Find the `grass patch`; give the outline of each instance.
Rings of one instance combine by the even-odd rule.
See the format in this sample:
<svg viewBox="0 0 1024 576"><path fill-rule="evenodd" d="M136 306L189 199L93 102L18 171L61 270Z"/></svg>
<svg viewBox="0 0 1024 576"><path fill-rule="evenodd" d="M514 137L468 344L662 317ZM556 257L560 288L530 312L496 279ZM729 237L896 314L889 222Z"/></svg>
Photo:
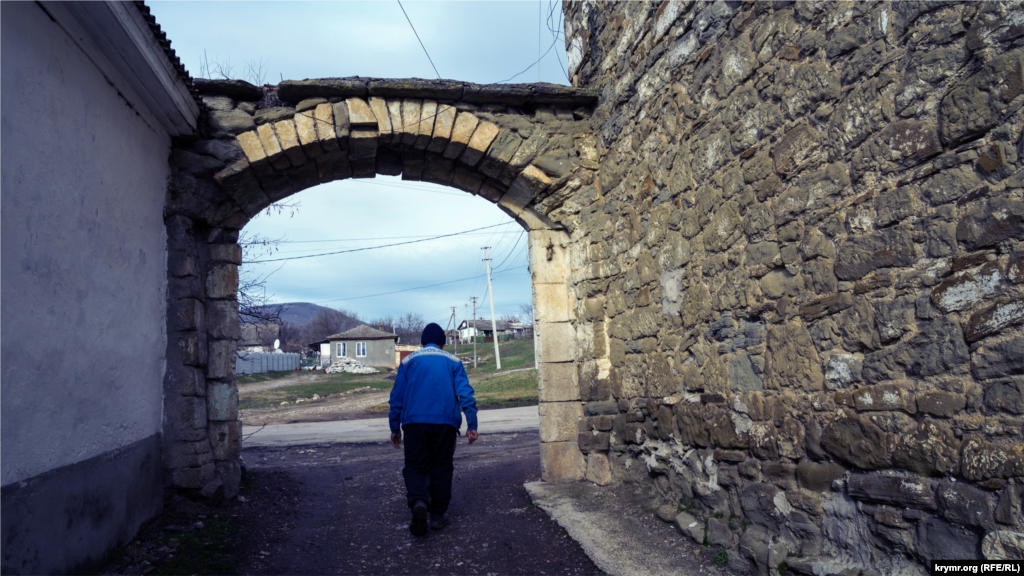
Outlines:
<svg viewBox="0 0 1024 576"><path fill-rule="evenodd" d="M502 371L534 366L534 343L532 338L522 338L499 343L499 348L501 357ZM484 361L474 369L471 362L466 365L467 375L472 376L496 372L497 368L494 359L494 348L492 343L477 344L477 356ZM463 358L472 358L472 345L463 345L458 347L458 355ZM446 347L447 351L455 352L451 347Z"/></svg>
<svg viewBox="0 0 1024 576"><path fill-rule="evenodd" d="M480 380L474 384L475 396L478 409L494 409L538 405L538 378L536 369L531 369L510 374L502 374ZM366 412L377 414L387 414L389 410L389 403L385 402L369 407Z"/></svg>
<svg viewBox="0 0 1024 576"><path fill-rule="evenodd" d="M318 382L268 390L256 393L240 395L239 402L239 408L243 410L278 406L283 402L294 403L297 398L310 398L316 394L323 397L346 392L367 386L376 390L389 390L393 382L386 378L386 372L372 375L342 373L328 375L327 379Z"/></svg>
<svg viewBox="0 0 1024 576"><path fill-rule="evenodd" d="M232 574L236 572L234 561L230 553L232 540L237 530L235 526L224 520L213 517L201 528L182 536L173 557L168 559L158 570L157 574L166 575L189 574Z"/></svg>
<svg viewBox="0 0 1024 576"><path fill-rule="evenodd" d="M478 381L474 386L478 409L484 409L505 408L538 404L538 375L537 370L532 369L514 373L498 375Z"/></svg>
<svg viewBox="0 0 1024 576"><path fill-rule="evenodd" d="M255 374L242 375L236 376L236 382L239 384L248 384L264 382L275 380L287 376L295 374L295 371L281 371L279 372L270 372Z"/></svg>

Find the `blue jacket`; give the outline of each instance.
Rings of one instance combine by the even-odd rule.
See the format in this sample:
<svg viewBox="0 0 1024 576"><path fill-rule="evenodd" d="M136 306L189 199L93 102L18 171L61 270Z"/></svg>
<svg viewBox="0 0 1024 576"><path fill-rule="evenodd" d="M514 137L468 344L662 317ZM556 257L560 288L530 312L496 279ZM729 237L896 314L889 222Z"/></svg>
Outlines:
<svg viewBox="0 0 1024 576"><path fill-rule="evenodd" d="M423 348L407 356L400 365L390 397L389 425L392 433L397 433L403 424L422 423L450 424L457 429L461 427L462 417L460 410L465 412L469 430L477 430L477 410L473 391L461 361L455 356L442 350L434 344L429 344Z"/></svg>

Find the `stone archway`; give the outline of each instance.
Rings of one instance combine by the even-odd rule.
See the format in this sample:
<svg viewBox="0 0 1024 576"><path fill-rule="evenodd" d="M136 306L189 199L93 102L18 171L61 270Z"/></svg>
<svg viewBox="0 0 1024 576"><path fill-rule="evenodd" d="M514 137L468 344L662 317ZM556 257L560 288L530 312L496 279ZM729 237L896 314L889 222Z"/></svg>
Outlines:
<svg viewBox="0 0 1024 576"><path fill-rule="evenodd" d="M294 81L260 89L239 81L197 82L208 106L198 140L178 143L174 150L165 219L168 227L168 366L165 381L164 469L166 485L234 496L240 476L241 427L234 374L235 342L239 335L237 292L241 250L237 242L239 230L254 216L274 202L321 183L350 178L371 178L380 173L450 186L488 199L529 231L530 268L540 347L540 394L542 474L546 480L575 480L583 477L585 464L577 443L577 421L582 414L577 376L573 293L570 277L569 235L557 214L568 197L593 179L598 152L587 120L597 97L584 91L545 84L486 86L439 81L346 79Z"/></svg>

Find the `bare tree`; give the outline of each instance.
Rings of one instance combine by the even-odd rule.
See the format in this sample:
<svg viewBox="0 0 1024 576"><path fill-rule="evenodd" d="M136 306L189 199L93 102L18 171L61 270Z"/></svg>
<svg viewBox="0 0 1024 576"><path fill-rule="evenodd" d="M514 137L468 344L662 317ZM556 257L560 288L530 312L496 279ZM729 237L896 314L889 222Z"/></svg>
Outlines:
<svg viewBox="0 0 1024 576"><path fill-rule="evenodd" d="M532 304L521 304L519 307L520 311L520 315L521 321L525 324L533 324L533 308Z"/></svg>
<svg viewBox="0 0 1024 576"><path fill-rule="evenodd" d="M231 63L230 59L210 61L204 48L199 65L199 78L212 78L233 79L235 67ZM247 60L241 78L257 86L265 84L269 61L269 59Z"/></svg>
<svg viewBox="0 0 1024 576"><path fill-rule="evenodd" d="M358 326L362 323L356 313L344 310L326 308L318 310L316 316L305 326L304 337L306 344L322 340L328 336L342 332Z"/></svg>

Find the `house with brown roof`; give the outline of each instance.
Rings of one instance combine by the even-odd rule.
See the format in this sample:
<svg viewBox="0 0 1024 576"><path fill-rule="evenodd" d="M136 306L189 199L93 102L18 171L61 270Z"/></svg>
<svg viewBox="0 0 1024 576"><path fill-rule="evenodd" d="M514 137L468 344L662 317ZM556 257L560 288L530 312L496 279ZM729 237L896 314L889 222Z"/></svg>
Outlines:
<svg viewBox="0 0 1024 576"><path fill-rule="evenodd" d="M326 337L330 347L330 355L331 363L342 357L349 357L367 366L391 368L396 368L396 344L398 336L392 333L376 329L366 325L362 325L344 332Z"/></svg>

